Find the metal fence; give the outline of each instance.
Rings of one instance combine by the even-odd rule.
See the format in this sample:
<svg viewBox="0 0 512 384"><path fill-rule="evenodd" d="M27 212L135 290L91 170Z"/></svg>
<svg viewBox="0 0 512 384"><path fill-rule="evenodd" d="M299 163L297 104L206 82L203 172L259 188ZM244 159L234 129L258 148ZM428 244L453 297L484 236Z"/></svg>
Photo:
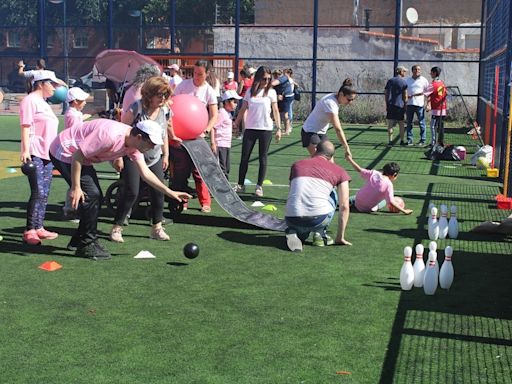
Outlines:
<svg viewBox="0 0 512 384"><path fill-rule="evenodd" d="M478 106L478 119L482 127L482 135L485 143L494 146L494 165L498 170L504 182L508 197L512 197L512 183L509 164L512 153L510 149L511 134L509 128L510 109L509 105L510 97L512 46L512 20L511 16L512 6L510 0L485 0L483 4L482 17L482 29L484 33L481 44L480 76Z"/></svg>

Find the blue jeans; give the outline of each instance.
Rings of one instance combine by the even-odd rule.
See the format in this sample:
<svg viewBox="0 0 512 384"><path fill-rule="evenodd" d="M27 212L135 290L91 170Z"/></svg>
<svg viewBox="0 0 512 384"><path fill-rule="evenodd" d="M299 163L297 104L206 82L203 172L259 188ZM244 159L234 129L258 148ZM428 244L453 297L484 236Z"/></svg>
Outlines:
<svg viewBox="0 0 512 384"><path fill-rule="evenodd" d="M286 233L289 233L290 230L294 230L301 241L305 241L309 236L311 232L318 232L325 238L326 231L331 222L335 212L338 200L336 189L333 189L329 197L329 201L332 206L332 211L325 215L301 217L284 217L287 225Z"/></svg>
<svg viewBox="0 0 512 384"><path fill-rule="evenodd" d="M406 112L406 118L407 126L406 124L407 134L407 139L408 143L413 143L413 123L414 115L416 114L419 121L420 131L420 141L424 143L426 140L426 129L424 107L411 105L407 105Z"/></svg>

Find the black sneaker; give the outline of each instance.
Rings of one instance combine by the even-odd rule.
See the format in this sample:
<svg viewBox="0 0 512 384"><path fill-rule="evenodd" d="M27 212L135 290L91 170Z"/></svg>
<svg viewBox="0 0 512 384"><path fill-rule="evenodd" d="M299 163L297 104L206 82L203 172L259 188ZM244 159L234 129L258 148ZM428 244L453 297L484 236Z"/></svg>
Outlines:
<svg viewBox="0 0 512 384"><path fill-rule="evenodd" d="M111 254L106 250L97 242L92 242L84 246L78 248L75 253L76 256L91 259L96 261L99 260L107 260L111 259Z"/></svg>
<svg viewBox="0 0 512 384"><path fill-rule="evenodd" d="M392 147L393 145L393 141L390 140L387 145L387 147Z"/></svg>
<svg viewBox="0 0 512 384"><path fill-rule="evenodd" d="M406 142L402 141L400 141L400 146L405 146L408 144Z"/></svg>
<svg viewBox="0 0 512 384"><path fill-rule="evenodd" d="M77 236L73 235L70 240L67 246L67 249L70 251L76 251L80 243L80 239L79 236Z"/></svg>
<svg viewBox="0 0 512 384"><path fill-rule="evenodd" d="M425 142L423 141L419 141L417 145L420 147L425 147Z"/></svg>
<svg viewBox="0 0 512 384"><path fill-rule="evenodd" d="M407 144L407 146L413 146L414 145L412 141L408 141Z"/></svg>

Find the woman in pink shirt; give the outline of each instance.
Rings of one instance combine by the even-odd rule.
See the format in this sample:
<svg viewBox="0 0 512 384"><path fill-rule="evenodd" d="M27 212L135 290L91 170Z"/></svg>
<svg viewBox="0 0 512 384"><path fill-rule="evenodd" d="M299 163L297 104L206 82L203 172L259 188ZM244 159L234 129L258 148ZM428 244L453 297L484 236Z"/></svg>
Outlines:
<svg viewBox="0 0 512 384"><path fill-rule="evenodd" d="M23 235L23 242L32 245L39 245L44 238L50 240L58 237L57 233L46 230L43 225L52 178L53 165L49 156L49 146L58 134L58 120L55 114L45 99L53 96L58 83L53 71L42 70L34 72L32 83L32 91L20 102L21 148L20 158L23 164L22 170L28 177L31 193L28 203L26 228Z"/></svg>

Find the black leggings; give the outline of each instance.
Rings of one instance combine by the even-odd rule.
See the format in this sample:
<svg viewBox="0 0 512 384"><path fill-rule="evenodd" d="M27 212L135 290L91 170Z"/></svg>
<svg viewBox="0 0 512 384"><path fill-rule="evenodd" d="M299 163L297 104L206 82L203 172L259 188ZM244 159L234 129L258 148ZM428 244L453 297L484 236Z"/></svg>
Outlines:
<svg viewBox="0 0 512 384"><path fill-rule="evenodd" d="M102 194L96 172L93 166L88 166L82 165L80 180L80 186L85 196L85 201L79 204L78 211L80 220L78 228L76 232L73 236L77 241L80 240L80 248L92 242L96 241L97 237L97 225L100 206L102 199ZM58 160L50 154L50 158L56 169L60 172L62 177L65 179L69 186L71 186L71 164Z"/></svg>
<svg viewBox="0 0 512 384"><path fill-rule="evenodd" d="M257 184L261 186L265 177L266 173L268 152L272 138L272 131L268 130L260 130L248 129L246 128L244 132L242 145L241 160L239 170L238 185L244 185L244 181L247 174L249 159L257 140L259 143L259 167Z"/></svg>
<svg viewBox="0 0 512 384"><path fill-rule="evenodd" d="M117 225L122 225L137 199L139 193L140 183L140 175L135 163L125 156L123 157L124 165L121 176L123 181L121 194L122 198L116 212L114 223ZM149 187L151 207L151 213L152 223L156 224L161 222L163 218L164 198L164 194L161 192ZM148 168L158 177L159 180L163 182L164 178L164 172L162 166L162 159L160 158L157 163Z"/></svg>

